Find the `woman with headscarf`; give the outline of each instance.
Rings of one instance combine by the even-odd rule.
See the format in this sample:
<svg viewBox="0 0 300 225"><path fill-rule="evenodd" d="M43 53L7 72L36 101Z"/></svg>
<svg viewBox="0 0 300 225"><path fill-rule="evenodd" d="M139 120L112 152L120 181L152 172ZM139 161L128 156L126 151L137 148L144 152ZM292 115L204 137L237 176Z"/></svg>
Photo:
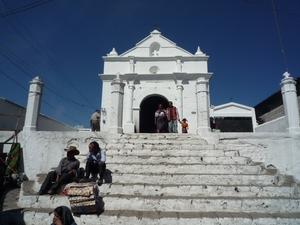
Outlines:
<svg viewBox="0 0 300 225"><path fill-rule="evenodd" d="M77 225L75 221L69 208L65 206L60 206L56 208L55 207L54 212L53 223L50 225Z"/></svg>
<svg viewBox="0 0 300 225"><path fill-rule="evenodd" d="M155 113L155 117L154 122L156 126L157 130L156 129L157 133L163 132L166 128L166 121L165 121L167 114L166 110L164 110L162 104L159 104L158 108Z"/></svg>

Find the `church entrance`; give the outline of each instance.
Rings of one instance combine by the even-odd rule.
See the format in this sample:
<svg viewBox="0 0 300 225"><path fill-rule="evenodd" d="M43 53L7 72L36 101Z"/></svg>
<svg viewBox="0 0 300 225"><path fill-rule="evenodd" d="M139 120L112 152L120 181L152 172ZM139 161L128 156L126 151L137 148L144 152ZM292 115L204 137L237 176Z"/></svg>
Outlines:
<svg viewBox="0 0 300 225"><path fill-rule="evenodd" d="M155 133L156 131L156 127L154 123L155 113L155 112L158 108L158 104L162 104L165 110L168 106L168 101L165 97L158 95L154 95L156 96L150 96L144 99L141 104L140 107L140 133Z"/></svg>

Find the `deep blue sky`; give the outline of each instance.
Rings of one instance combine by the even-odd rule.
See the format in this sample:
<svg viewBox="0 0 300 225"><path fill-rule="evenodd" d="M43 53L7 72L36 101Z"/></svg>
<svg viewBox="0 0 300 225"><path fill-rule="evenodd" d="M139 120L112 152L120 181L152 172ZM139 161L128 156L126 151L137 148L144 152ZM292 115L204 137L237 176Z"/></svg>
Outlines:
<svg viewBox="0 0 300 225"><path fill-rule="evenodd" d="M210 56L208 63L209 72L214 72L210 84L211 104L218 105L232 101L250 106L254 106L281 88L279 84L287 67L294 79L300 75L300 0L273 0L275 6L281 41L279 37L271 0L133 0L40 0L26 0L20 1L0 0L0 94L4 98L26 107L29 83L34 77L39 76L45 84L41 113L47 116L72 126L81 125L89 128L89 118L96 108L100 108L101 100L101 81L98 75L103 72L103 57L114 48L120 54L133 47L153 30L153 24L159 24L159 30L163 35L191 53L195 53L198 45L203 52ZM281 42L285 53L283 58Z"/></svg>

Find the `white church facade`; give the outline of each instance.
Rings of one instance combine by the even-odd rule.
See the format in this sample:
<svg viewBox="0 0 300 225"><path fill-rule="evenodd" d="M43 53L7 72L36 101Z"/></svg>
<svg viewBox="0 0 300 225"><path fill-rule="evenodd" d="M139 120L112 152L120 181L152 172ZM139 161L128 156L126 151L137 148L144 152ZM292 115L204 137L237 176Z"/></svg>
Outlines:
<svg viewBox="0 0 300 225"><path fill-rule="evenodd" d="M104 73L99 75L103 82L102 94L101 125L101 131L109 131L116 118L112 119L115 113L112 104L112 92L115 87L112 83L116 76L124 84L119 97L117 97L118 104L123 104L122 111L122 133L146 133L155 132L154 117L154 113L159 104L163 104L165 109L168 105L168 101L172 101L174 106L178 108L180 119L186 118L189 123L189 133L195 133L210 130L209 119L210 100L209 97L209 80L213 74L208 71L208 61L209 57L198 48L195 55L177 46L175 43L161 35L160 31L154 30L145 38L138 43L131 49L120 55L113 49L110 53L103 57L104 63Z"/></svg>

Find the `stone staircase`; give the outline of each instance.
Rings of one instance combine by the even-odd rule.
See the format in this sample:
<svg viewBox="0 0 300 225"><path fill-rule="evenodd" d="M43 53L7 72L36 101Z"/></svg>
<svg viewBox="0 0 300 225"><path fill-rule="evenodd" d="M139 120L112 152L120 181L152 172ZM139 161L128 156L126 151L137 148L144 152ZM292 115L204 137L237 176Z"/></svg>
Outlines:
<svg viewBox="0 0 300 225"><path fill-rule="evenodd" d="M131 135L123 135L118 139L112 139L106 144L107 154L107 171L104 184L98 188L104 204L104 212L100 215L75 215L75 219L78 224L95 224L99 223L108 224L201 224L205 225L218 224L226 225L243 224L300 224L300 199L297 185L291 176L281 175L276 168L266 168L263 163L253 162L250 158L241 156L239 149L247 148L247 143L236 145L234 140L206 140L197 135L167 134L135 134ZM49 214L56 207L60 205L70 205L66 196L38 196L34 194L39 188L43 180L40 174L35 181L23 182L18 203L19 207L24 208L23 213L25 224L50 224L53 216ZM80 157L82 168L84 155Z"/></svg>

